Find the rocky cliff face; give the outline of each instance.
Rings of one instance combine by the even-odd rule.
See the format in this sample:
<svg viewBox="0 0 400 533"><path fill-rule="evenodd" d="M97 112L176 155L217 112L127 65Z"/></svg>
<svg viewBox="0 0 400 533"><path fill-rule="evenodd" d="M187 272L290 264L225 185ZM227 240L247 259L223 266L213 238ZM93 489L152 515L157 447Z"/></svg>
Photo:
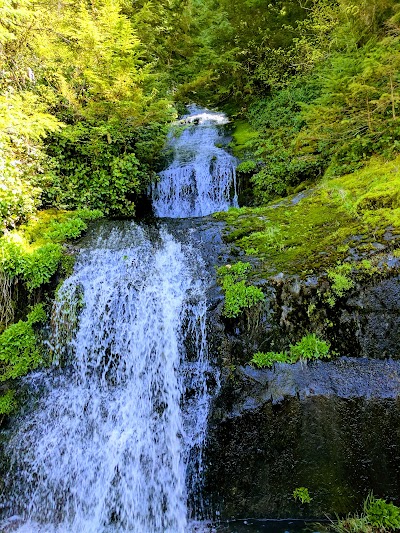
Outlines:
<svg viewBox="0 0 400 533"><path fill-rule="evenodd" d="M371 490L378 496L399 502L400 491L400 360L400 285L396 262L388 267L390 259L386 258L383 267L364 279L359 279L349 291L329 306L324 297L330 286L324 275L305 278L279 276L259 282L267 296L266 303L236 319L221 319L222 302L216 290L213 310L210 317L212 354L219 359L222 370L221 389L214 403L206 452L207 464L205 492L214 516L225 519L251 517L314 517L354 511ZM281 350L300 339L306 332L313 332L330 341L335 355L332 361L275 365L272 370L256 370L247 364L256 351ZM293 489L303 486L308 488L312 499L310 504L301 504L293 500Z"/></svg>
<svg viewBox="0 0 400 533"><path fill-rule="evenodd" d="M245 517L306 517L351 512L371 490L387 498L395 498L399 493L399 470L400 446L399 436L400 406L398 399L400 384L400 363L392 361L370 361L363 359L343 358L332 363L315 362L310 365L282 365L272 371L257 371L242 367L238 368L233 378L226 383L215 405L209 437L207 487L213 509L224 518ZM307 487L313 499L310 504L301 505L292 500L293 489L300 486Z"/></svg>

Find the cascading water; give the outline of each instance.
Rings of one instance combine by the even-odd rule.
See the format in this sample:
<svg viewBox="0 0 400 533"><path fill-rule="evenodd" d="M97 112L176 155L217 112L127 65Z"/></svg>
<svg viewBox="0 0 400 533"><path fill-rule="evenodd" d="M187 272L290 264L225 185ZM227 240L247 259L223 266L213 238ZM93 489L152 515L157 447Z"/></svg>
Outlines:
<svg viewBox="0 0 400 533"><path fill-rule="evenodd" d="M174 153L174 159L171 165L161 173L159 182L154 185L152 194L153 198L153 205L157 216L162 217L180 218L205 216L215 212L227 210L231 205L237 206L236 180L236 159L221 148L216 146L223 138L216 127L228 123L226 116L193 106L189 106L191 113L180 121L188 125L178 138L171 135L169 143Z"/></svg>
<svg viewBox="0 0 400 533"><path fill-rule="evenodd" d="M21 521L18 531L98 533L108 531L127 531L137 533L183 533L187 527L186 491L185 482L190 451L201 446L207 420L208 398L206 379L210 370L206 355L205 323L206 303L199 259L190 247L179 244L168 234L162 233L159 242L153 244L142 229L131 222L124 232L113 230L107 238L100 237L95 245L82 253L73 275L63 285L58 295L53 318L55 329L52 341L58 358L66 366L44 384L49 387L35 412L25 420L9 444L12 462L8 491L15 496L7 503ZM196 360L184 360L184 340L189 337ZM185 406L181 408L182 393L190 389L194 392Z"/></svg>
<svg viewBox="0 0 400 533"><path fill-rule="evenodd" d="M20 533L186 533L199 526L189 520L202 514L201 500L196 495L201 492L202 446L205 436L211 394L209 383L215 383L216 374L207 357L206 322L208 277L204 263L191 244L179 242L163 228L144 228L132 222L105 222L80 253L73 274L59 290L53 312L49 344L54 354L54 367L26 378L26 383L33 397L30 408L18 420L18 426L6 448L11 468L4 484L2 507L7 518L0 523L0 532L16 531ZM195 216L229 207L229 190L234 179L234 159L222 150L210 147L218 137L214 124L225 120L223 115L199 114L199 124L195 132L185 132L179 142L181 148L186 134L191 140L188 149L200 151L184 170L180 148L177 162L164 173L168 186L162 180L154 192L154 205L159 215L172 217ZM196 178L198 196L185 200L184 176L190 167ZM213 153L217 154L213 172L205 172ZM222 183L215 183L218 172Z"/></svg>

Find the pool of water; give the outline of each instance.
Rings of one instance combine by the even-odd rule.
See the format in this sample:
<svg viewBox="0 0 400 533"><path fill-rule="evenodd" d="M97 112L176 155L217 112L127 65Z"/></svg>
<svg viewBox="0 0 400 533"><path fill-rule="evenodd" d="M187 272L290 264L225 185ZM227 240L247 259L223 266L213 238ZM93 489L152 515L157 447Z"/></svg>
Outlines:
<svg viewBox="0 0 400 533"><path fill-rule="evenodd" d="M319 530L316 521L290 520L249 520L234 521L220 525L217 529L217 533L319 533Z"/></svg>

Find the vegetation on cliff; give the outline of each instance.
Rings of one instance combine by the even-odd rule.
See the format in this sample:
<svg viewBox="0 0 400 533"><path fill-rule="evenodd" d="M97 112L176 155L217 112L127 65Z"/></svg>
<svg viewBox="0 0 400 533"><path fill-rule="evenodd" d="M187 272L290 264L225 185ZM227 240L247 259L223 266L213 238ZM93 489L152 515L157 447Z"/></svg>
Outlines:
<svg viewBox="0 0 400 533"><path fill-rule="evenodd" d="M256 256L255 269L232 266L218 272L226 293L225 316L232 319L264 298L260 288L251 286L251 278L286 273L305 277L323 272L330 286L324 294L325 304L331 307L353 287L356 278L377 272L382 246L395 257L400 226L399 180L400 104L400 9L395 0L287 0L230 2L210 0L160 0L157 4L141 0L99 0L81 4L3 0L0 4L0 212L2 235L0 242L1 330L26 317L15 313L15 286L23 287L33 304L42 299L57 270L68 266L62 243L80 235L89 220L100 215L131 216L163 163L161 152L169 124L183 104L193 101L226 109L234 118L232 150L241 160L238 168L247 206L216 216L229 224L226 237L241 256Z"/></svg>

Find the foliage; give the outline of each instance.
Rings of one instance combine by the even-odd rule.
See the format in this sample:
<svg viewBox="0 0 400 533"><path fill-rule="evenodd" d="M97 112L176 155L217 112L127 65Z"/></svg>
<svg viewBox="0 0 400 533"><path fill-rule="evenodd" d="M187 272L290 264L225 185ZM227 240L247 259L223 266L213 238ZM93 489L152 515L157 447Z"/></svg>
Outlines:
<svg viewBox="0 0 400 533"><path fill-rule="evenodd" d="M0 416L8 415L12 413L15 409L16 408L15 393L13 390L7 390L4 394L0 396Z"/></svg>
<svg viewBox="0 0 400 533"><path fill-rule="evenodd" d="M330 348L330 343L326 341L319 339L314 332L314 334L309 334L305 336L298 342L294 345L290 345L290 353L291 357L295 360L308 360L326 358L330 358L331 356L329 352Z"/></svg>
<svg viewBox="0 0 400 533"><path fill-rule="evenodd" d="M24 0L17 5L5 0L0 6L0 171L0 216L2 229L10 229L27 220L41 206L101 208L105 213L133 215L135 198L145 191L159 163L158 155L165 139L166 125L175 114L165 83L160 84L163 73L156 74L156 53L162 50L160 38L150 34L150 13L152 27L161 31L167 20L171 2L163 2L157 7L144 2L133 10L122 0L98 0L77 6L69 0L60 5L45 1L38 5ZM149 49L140 42L139 33L151 42ZM177 0L175 8L182 7L186 3ZM173 20L178 24L178 14L175 10ZM175 32L170 26L168 31L172 36Z"/></svg>
<svg viewBox="0 0 400 533"><path fill-rule="evenodd" d="M309 494L308 488L302 487L297 487L293 492L293 496L295 500L299 500L302 504L306 503L310 503L312 499Z"/></svg>
<svg viewBox="0 0 400 533"><path fill-rule="evenodd" d="M71 208L88 207L101 210L106 214L132 216L135 211L134 199L145 191L154 178L156 169L161 165L160 152L165 140L167 130L164 124L157 123L147 126L133 127L120 121L114 124L106 123L99 125L98 120L96 125L81 122L64 128L57 136L53 136L48 146L48 153L52 156L53 168L53 176L48 189L43 196L43 201L48 205L54 205Z"/></svg>
<svg viewBox="0 0 400 533"><path fill-rule="evenodd" d="M330 350L330 343L320 339L314 334L308 334L294 345L290 345L289 352L257 352L250 361L253 365L259 368L271 368L276 363L283 363L292 364L298 361L304 361L316 359L329 358L331 357Z"/></svg>
<svg viewBox="0 0 400 533"><path fill-rule="evenodd" d="M264 295L260 288L248 284L248 278L252 269L250 263L238 262L232 265L227 265L219 268L217 273L225 295L224 309L223 314L229 318L234 318L240 315L246 309L250 308L264 300Z"/></svg>
<svg viewBox="0 0 400 533"><path fill-rule="evenodd" d="M291 363L293 362L289 354L285 352L272 352L265 352L267 353L259 352L255 353L252 358L250 362L255 366L259 368L271 368L276 363Z"/></svg>
<svg viewBox="0 0 400 533"><path fill-rule="evenodd" d="M59 244L48 243L29 254L24 257L21 257L21 273L26 283L27 289L34 289L49 282L52 276L56 271L62 256L62 250Z"/></svg>
<svg viewBox="0 0 400 533"><path fill-rule="evenodd" d="M370 495L365 504L364 508L367 520L369 524L378 529L391 530L395 530L400 529L400 508L392 503L388 503L382 499L377 499Z"/></svg>
<svg viewBox="0 0 400 533"><path fill-rule="evenodd" d="M398 3L394 0L364 0L356 5L352 0L302 2L278 1L265 7L260 1L233 3L208 0L194 5L194 42L196 46L182 68L189 80L179 88L178 93L208 103L218 102L240 116L233 133L235 155L252 162L254 194L254 203L259 205L292 192L303 182L316 182L324 175L337 176L361 169L375 153L392 159L398 152L400 144L399 112L400 98L400 29ZM251 168L245 164L238 169L247 172Z"/></svg>
<svg viewBox="0 0 400 533"><path fill-rule="evenodd" d="M329 293L327 293L328 302L332 306L334 305L337 297L341 298L349 290L354 287L354 282L349 276L352 270L352 265L349 263L338 263L335 267L327 270L328 279L331 281L331 285Z"/></svg>
<svg viewBox="0 0 400 533"><path fill-rule="evenodd" d="M44 356L41 344L36 335L36 328L41 324L46 323L47 317L42 304L38 304L32 308L25 321L20 321L8 327L0 336L0 381L3 382L13 380L25 375L29 372L36 369L44 363ZM7 388L0 396L0 415L7 415L13 412L17 405L15 397L15 391L11 388Z"/></svg>
<svg viewBox="0 0 400 533"><path fill-rule="evenodd" d="M28 315L26 321L20 321L8 327L0 336L0 381L18 378L26 374L43 363L43 356L42 351L36 337L34 326L46 322L46 315L42 304L37 304Z"/></svg>
<svg viewBox="0 0 400 533"><path fill-rule="evenodd" d="M317 91L311 82L300 80L299 86L292 86L274 93L268 98L256 100L249 108L248 116L253 128L260 132L253 144L254 155L262 164L262 169L252 177L255 196L258 203L264 203L270 199L287 193L290 187L296 185L304 180L317 177L320 170L315 158L308 154L299 152L296 137L304 126L304 120L301 113L302 107L305 103L312 101Z"/></svg>
<svg viewBox="0 0 400 533"><path fill-rule="evenodd" d="M79 237L87 227L86 221L93 220L102 216L100 211L81 210L77 212L60 212L46 216L46 212L42 212L42 217L32 221L19 229L9 233L0 240L0 268L9 278L20 277L25 283L28 290L33 290L49 282L57 270L63 255L61 242Z"/></svg>
<svg viewBox="0 0 400 533"><path fill-rule="evenodd" d="M56 131L59 127L59 121L50 114L45 112L46 108L31 92L23 92L16 94L10 90L6 90L0 97L0 233L7 228L11 228L24 221L33 214L40 203L41 186L44 181L43 172L41 166L44 156L40 146L41 141L51 132Z"/></svg>
<svg viewBox="0 0 400 533"><path fill-rule="evenodd" d="M362 514L358 515L350 515L343 519L338 520L336 523L332 523L330 529L338 533L376 533L392 531L397 531L400 527L400 508L392 503L388 503L384 500L375 498L371 492L364 502Z"/></svg>
<svg viewBox="0 0 400 533"><path fill-rule="evenodd" d="M177 61L177 66L180 80L184 80L179 88L178 97L200 101L213 105L228 101L240 106L256 94L266 92L271 84L282 84L282 79L289 76L291 72L289 48L293 43L294 33L287 30L287 26L306 17L307 11L298 2L290 0L279 0L267 5L261 0L238 2L207 0L192 2L193 18L193 45L190 55L186 54L183 61Z"/></svg>
<svg viewBox="0 0 400 533"><path fill-rule="evenodd" d="M246 173L250 173L256 170L257 166L256 162L252 160L248 160L240 163L237 167L237 172L245 174Z"/></svg>

